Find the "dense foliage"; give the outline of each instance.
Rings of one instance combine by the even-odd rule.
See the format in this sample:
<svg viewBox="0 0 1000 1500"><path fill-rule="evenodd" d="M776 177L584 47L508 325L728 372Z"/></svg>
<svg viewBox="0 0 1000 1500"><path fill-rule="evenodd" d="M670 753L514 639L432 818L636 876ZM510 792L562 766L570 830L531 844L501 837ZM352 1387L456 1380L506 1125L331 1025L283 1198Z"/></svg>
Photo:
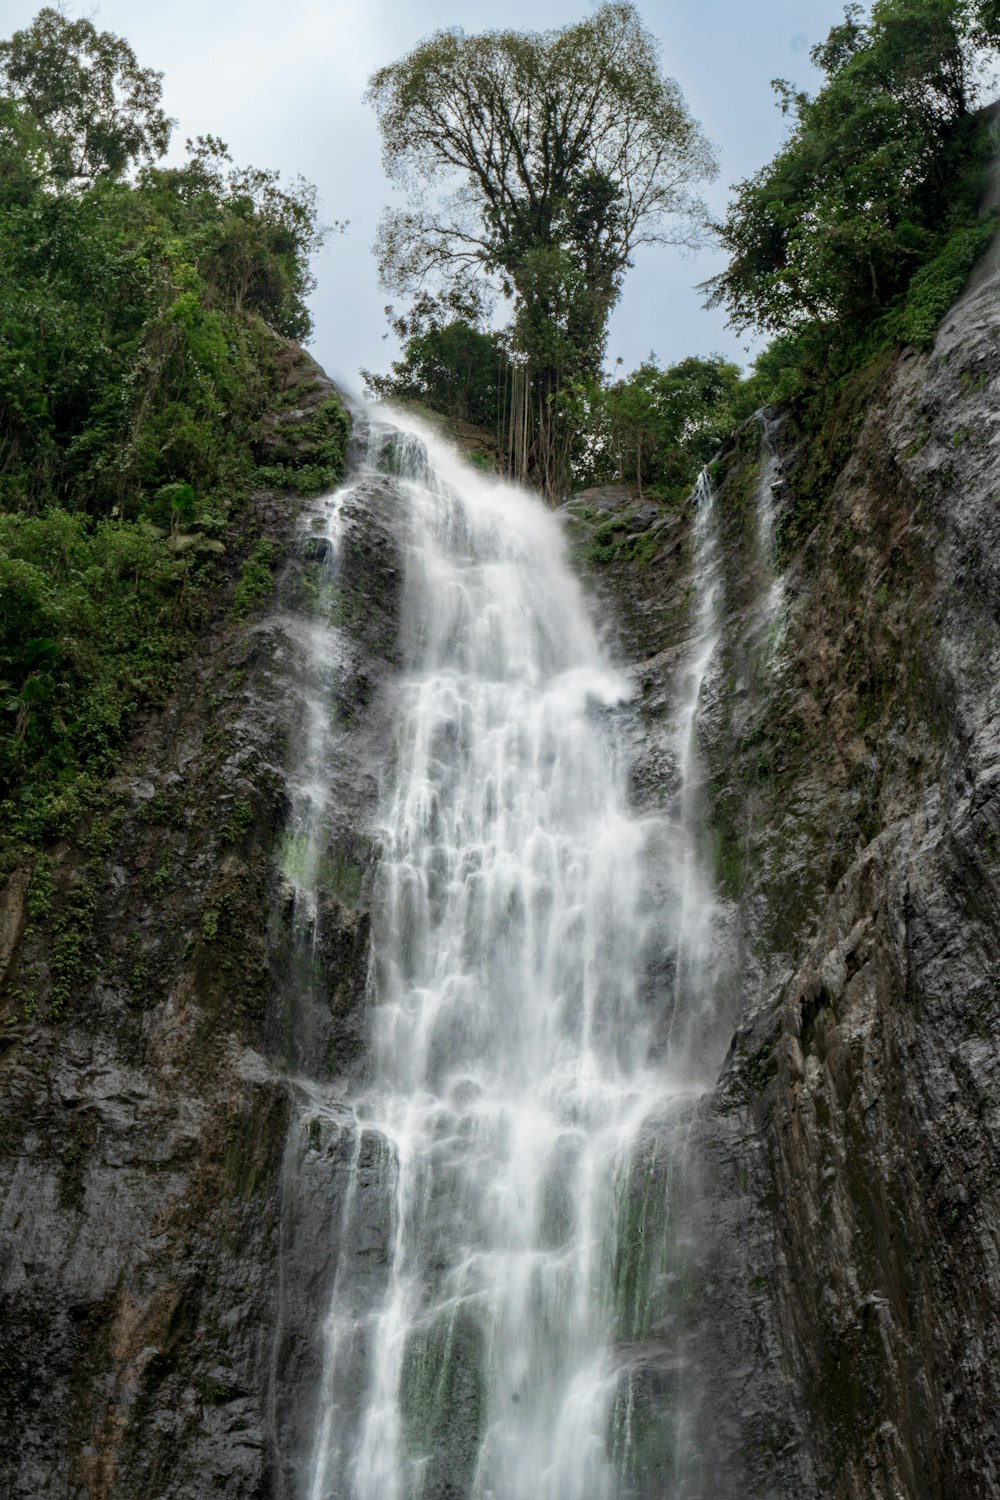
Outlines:
<svg viewBox="0 0 1000 1500"><path fill-rule="evenodd" d="M751 414L760 401L759 382L744 377L739 367L716 354L707 358L692 356L663 369L652 355L628 377L596 389L592 402L590 447L581 465L585 477L637 484L640 494L648 493L657 498L679 502L689 494L700 470L705 467L734 428Z"/></svg>
<svg viewBox="0 0 1000 1500"><path fill-rule="evenodd" d="M385 376L366 370L361 371L369 393L378 400L420 403L450 419L472 423L496 434L502 447L506 431L511 363L506 337L480 327L481 309L477 302L461 296L436 298L424 295L418 298L409 312L401 316L390 315L393 330L403 342L402 354Z"/></svg>
<svg viewBox="0 0 1000 1500"><path fill-rule="evenodd" d="M32 122L44 151L48 175L57 183L90 182L101 176L118 176L137 161L154 162L167 148L172 124L161 108L162 74L140 67L127 41L112 34L99 32L89 19L68 20L57 8L42 8L32 25L0 44L0 71L6 95L20 100Z"/></svg>
<svg viewBox="0 0 1000 1500"><path fill-rule="evenodd" d="M577 487L612 481L637 485L641 494L676 502L688 496L697 477L735 427L766 399L772 383L768 374L745 376L737 365L720 356L690 357L663 369L653 354L634 371L613 381L598 379L576 384L571 477ZM385 376L363 371L371 395L388 401L417 403L454 421L473 423L493 436L500 457L509 453L509 394L515 367L505 335L483 331L462 317L439 321L440 304L423 298L414 317L393 319L393 326L404 340L402 355Z"/></svg>
<svg viewBox="0 0 1000 1500"><path fill-rule="evenodd" d="M996 232L996 214L987 210L1000 135L996 107L980 107L996 90L995 62L1000 39L1000 9L995 0L875 0L869 15L854 3L811 55L824 80L814 96L774 85L792 126L787 143L759 173L739 185L718 233L730 256L727 269L708 284L711 305L725 305L734 327L772 333L773 342L756 361L753 383L762 402L784 398L797 451L792 504L779 522L778 552L785 557L811 533L857 436L858 428L899 343L927 347Z"/></svg>
<svg viewBox="0 0 1000 1500"><path fill-rule="evenodd" d="M308 333L309 257L320 239L314 191L302 182L284 186L273 171L233 168L223 142L199 137L182 167L157 166L171 126L160 109L160 75L139 67L128 43L46 7L31 26L0 46L0 655L0 799L6 831L35 839L63 828L93 780L104 772L133 707L162 694L198 615L198 590L222 551L227 514L254 480L254 445L281 334L301 338Z"/></svg>
<svg viewBox="0 0 1000 1500"><path fill-rule="evenodd" d="M977 217L992 151L987 119L975 113L1000 36L1000 14L992 0L876 0L867 22L861 5L847 5L844 19L811 54L825 81L813 98L776 83L783 109L794 122L787 144L767 166L740 186L718 233L731 256L728 268L710 284L712 302L728 307L734 326L798 336L799 350L811 353L811 374L822 369L832 353L848 365L879 343L899 337L925 342L990 234Z"/></svg>
<svg viewBox="0 0 1000 1500"><path fill-rule="evenodd" d="M550 313L559 299L520 290L504 257L523 242L509 227L533 212L532 181L515 154L501 161L501 213L479 205L487 181L444 207L473 215L461 233L458 219L390 218L381 248L398 282L445 263L459 272L468 263L508 276L518 316L503 333L489 332L480 297L419 298L414 317L395 320L404 351L387 376L366 376L378 396L415 400L490 428L502 454L509 454L530 424L524 413L531 364L561 371L545 400L561 414L563 477L580 484L617 478L663 499L681 497L731 429L758 405L788 396L802 440L803 511L789 535L803 536L835 476L885 352L900 341L926 346L994 234L995 217L982 210L1000 136L995 109L981 109L1000 37L1000 9L995 0L876 0L869 17L854 3L812 54L824 80L814 98L776 83L782 107L793 123L788 141L772 162L740 186L718 233L730 256L728 268L709 284L712 304L727 306L734 326L775 335L747 378L720 357L688 359L662 370L653 356L628 377L609 383L601 374L605 323L577 320L578 352L557 351L566 330ZM441 137L428 117L410 143L402 126L433 106L443 79L465 78L465 104L485 90L493 109L506 108L537 47L553 46L577 28L545 38L501 34L469 39L441 34L374 80L390 156L435 178ZM490 145L490 114L484 103L472 139ZM529 122L545 166L543 108ZM598 251L609 254L614 225L590 233ZM594 24L624 19L628 7L603 7ZM555 110L567 75L548 74ZM546 220L540 237L559 232ZM576 178L568 199L586 185Z"/></svg>
<svg viewBox="0 0 1000 1500"><path fill-rule="evenodd" d="M379 117L387 174L412 194L412 207L386 213L376 247L384 283L407 293L437 281L448 287L489 287L512 303L509 344L513 358L508 427L515 439L516 469L555 491L565 482L575 435L572 422L577 386L599 375L608 319L635 248L643 242L689 240L696 232L697 209L689 185L715 168L711 151L675 83L661 74L657 46L628 0L607 0L585 22L547 33L490 32L473 37L456 30L439 32L371 79L369 95Z"/></svg>
<svg viewBox="0 0 1000 1500"><path fill-rule="evenodd" d="M0 744L0 785L4 792L4 836L32 841L68 832L113 762L115 749L131 713L139 703L159 700L171 682L172 666L196 618L196 576L158 540L138 526L107 520L91 523L84 516L53 508L42 515L0 514L0 597L4 606L0 634L0 698L4 732Z"/></svg>

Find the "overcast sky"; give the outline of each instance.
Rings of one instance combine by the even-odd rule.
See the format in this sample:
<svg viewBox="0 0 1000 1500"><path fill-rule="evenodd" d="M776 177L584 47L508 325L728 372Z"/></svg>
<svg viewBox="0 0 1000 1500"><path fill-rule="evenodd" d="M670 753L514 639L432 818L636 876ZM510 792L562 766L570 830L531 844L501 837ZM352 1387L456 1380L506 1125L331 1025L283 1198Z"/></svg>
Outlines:
<svg viewBox="0 0 1000 1500"><path fill-rule="evenodd" d="M99 27L128 37L142 65L163 70L165 108L178 120L173 155L181 153L184 137L209 132L227 140L236 161L301 173L318 185L324 218L351 222L318 259L313 352L330 374L359 390L359 367L385 368L393 346L383 341L385 293L377 285L369 246L387 193L373 116L361 100L368 75L439 27L544 29L574 22L593 8L588 0L285 0L109 0L82 5L69 0L68 14L89 14ZM721 158L720 178L705 193L713 208L723 209L727 186L754 171L774 153L786 130L768 83L779 76L809 88L813 77L808 52L843 12L839 0L638 0L644 21L662 43L664 70L676 79ZM663 362L719 351L746 363L745 343L726 330L722 314L704 312L695 285L720 265L718 256L706 251L692 258L670 248L644 250L628 278L612 323L608 361L621 357L629 370L654 349ZM0 0L0 36L29 23L40 5L22 0Z"/></svg>

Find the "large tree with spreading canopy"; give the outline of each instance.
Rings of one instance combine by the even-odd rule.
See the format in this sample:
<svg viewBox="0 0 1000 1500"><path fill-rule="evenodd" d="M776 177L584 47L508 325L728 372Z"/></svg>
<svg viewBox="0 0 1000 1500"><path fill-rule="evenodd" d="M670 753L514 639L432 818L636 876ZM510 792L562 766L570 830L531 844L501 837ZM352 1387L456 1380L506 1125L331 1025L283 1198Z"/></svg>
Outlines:
<svg viewBox="0 0 1000 1500"><path fill-rule="evenodd" d="M100 32L88 18L70 20L54 7L43 7L29 26L0 43L0 90L26 108L39 130L53 180L85 186L100 177L118 177L137 162L154 162L167 149L172 122L161 108L162 73L140 66L129 43L111 32Z"/></svg>
<svg viewBox="0 0 1000 1500"><path fill-rule="evenodd" d="M658 46L629 0L607 0L591 17L567 28L540 33L439 31L371 78L368 94L382 129L386 173L406 194L409 206L385 211L376 247L382 281L391 290L404 293L472 286L486 303L497 294L511 303L511 341L519 377L511 390L513 467L555 491L566 478L573 426L568 416L574 390L601 368L609 316L637 246L657 243L690 244L699 237L703 213L691 185L715 171L713 153L675 83L661 72Z"/></svg>

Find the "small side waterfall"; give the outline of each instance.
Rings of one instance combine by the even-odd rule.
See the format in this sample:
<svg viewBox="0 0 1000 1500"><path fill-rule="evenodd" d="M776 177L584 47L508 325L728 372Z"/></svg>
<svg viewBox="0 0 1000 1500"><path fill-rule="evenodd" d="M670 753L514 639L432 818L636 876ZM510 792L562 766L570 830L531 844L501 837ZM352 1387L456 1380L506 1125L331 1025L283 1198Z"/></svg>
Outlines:
<svg viewBox="0 0 1000 1500"><path fill-rule="evenodd" d="M784 580L775 570L776 522L775 490L781 483L782 466L772 435L772 423L765 408L756 415L760 425L762 459L756 494L757 542L760 564L764 574L770 581L762 595L761 612L763 630L769 632L780 614L784 600Z"/></svg>
<svg viewBox="0 0 1000 1500"><path fill-rule="evenodd" d="M392 469L409 540L395 743L383 797L371 988L369 1080L349 1102L309 1085L303 1127L329 1130L348 1183L330 1226L332 1267L312 1446L299 1500L605 1500L698 1494L679 1396L669 1455L656 1474L644 1472L642 1392L635 1351L664 1314L689 1247L680 1223L664 1229L663 1171L669 1182L704 1074L691 1068L710 1001L711 903L692 832L698 704L717 640L720 580L710 486L700 484L696 524L700 599L692 657L684 676L674 735L680 790L671 826L629 812L619 718L630 688L607 660L569 565L557 518L521 490L471 471L451 450L402 418L395 428L374 424L362 480ZM306 739L297 822L299 899L306 905L322 853L323 795L312 768L331 767L321 715ZM666 931L647 873L654 845L671 851L676 908ZM664 1051L663 1014L672 1001L654 981L667 948L674 950L674 1022ZM332 553L341 510L335 499L326 530Z"/></svg>
<svg viewBox="0 0 1000 1500"><path fill-rule="evenodd" d="M683 1054L691 1068L702 1039L713 997L712 967L715 955L715 907L697 836L700 789L697 743L697 729L706 684L717 653L721 632L722 573L714 490L707 470L701 471L694 490L693 565L692 581L696 603L692 649L678 686L674 739L679 787L672 830L678 897L676 918L677 970L672 1028L684 1038ZM709 1069L718 1063L717 1057L702 1059Z"/></svg>
<svg viewBox="0 0 1000 1500"><path fill-rule="evenodd" d="M340 664L341 651L338 635L319 619L313 624L305 658L311 671L304 695L305 714L299 758L292 786L292 803L284 840L283 865L293 891L295 924L315 935L316 897L324 850L328 841L326 822L333 770L331 763L330 711L332 679ZM339 563L339 546L348 489L342 489L324 502L310 546L319 567L318 590L329 594L334 587Z"/></svg>

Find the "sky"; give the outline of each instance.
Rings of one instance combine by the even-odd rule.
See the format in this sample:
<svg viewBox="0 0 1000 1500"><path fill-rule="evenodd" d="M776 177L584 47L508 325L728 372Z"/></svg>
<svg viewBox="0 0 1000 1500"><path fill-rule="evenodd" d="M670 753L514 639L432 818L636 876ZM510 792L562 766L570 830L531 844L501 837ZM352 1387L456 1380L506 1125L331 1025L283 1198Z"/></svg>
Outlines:
<svg viewBox="0 0 1000 1500"><path fill-rule="evenodd" d="M68 15L88 15L98 27L127 37L142 64L164 72L164 107L177 121L170 156L182 159L184 137L210 133L226 139L236 162L277 168L291 177L299 172L318 186L323 219L348 222L346 233L332 237L314 265L319 284L312 303L315 327L311 351L328 372L351 390L360 391L359 368L386 369L396 345L384 337L386 293L379 287L370 248L380 213L388 198L374 116L362 100L368 76L438 28L460 26L468 32L501 27L536 31L570 24L594 8L588 0L285 0L105 0L81 4L67 0ZM787 130L768 85L777 76L809 89L815 80L808 51L842 15L840 0L637 0L642 19L661 44L663 69L677 81L721 160L718 179L701 190L711 209L722 214L730 185L753 173L775 153ZM716 351L745 365L754 348L727 328L722 311L705 311L696 285L724 264L718 251L685 252L658 246L640 251L612 320L607 354L629 370L655 350L662 363ZM23 0L0 0L0 37L28 24L40 5Z"/></svg>

